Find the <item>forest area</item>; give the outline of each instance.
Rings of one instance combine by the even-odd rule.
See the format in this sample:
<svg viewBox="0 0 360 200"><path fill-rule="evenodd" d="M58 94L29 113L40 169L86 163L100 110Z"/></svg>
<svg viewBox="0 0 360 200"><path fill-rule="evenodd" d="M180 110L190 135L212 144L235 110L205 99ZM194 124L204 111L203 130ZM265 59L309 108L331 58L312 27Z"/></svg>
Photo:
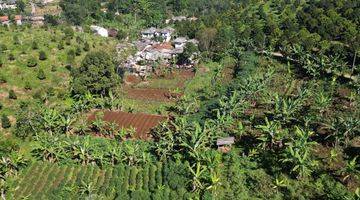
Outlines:
<svg viewBox="0 0 360 200"><path fill-rule="evenodd" d="M360 0L319 0L315 1L295 0L110 0L61 0L53 5L61 9L61 14L44 14L45 25L36 28L29 25L0 27L0 113L1 117L0 140L0 190L2 199L87 199L122 200L126 199L147 200L174 199L194 200L241 199L301 199L360 200ZM197 48L186 46L185 51L177 56L175 61L190 59L192 51L198 51L199 61L186 79L180 70L167 72L173 79L150 77L146 86L139 84L135 96L140 96L142 91L166 89L176 94L170 101L135 99L123 91L135 88L125 86L126 76L118 73L119 58L115 59L117 44L137 40L141 30L150 27L163 28L169 25L165 21L175 16L187 16L197 20L176 21L171 25L179 36L198 41ZM136 124L145 127L145 118L151 114L162 120L145 139L138 137L134 128L120 128L115 124L101 119L108 111L142 115ZM90 27L94 24L117 29L119 34L114 38L102 38L91 33ZM233 138L232 143L222 148L218 143L225 138ZM25 15L28 11L22 7L16 11ZM72 27L82 27L83 31L74 31ZM131 121L129 117L117 121ZM14 15L14 11L1 13ZM87 118L93 113L93 121Z"/></svg>

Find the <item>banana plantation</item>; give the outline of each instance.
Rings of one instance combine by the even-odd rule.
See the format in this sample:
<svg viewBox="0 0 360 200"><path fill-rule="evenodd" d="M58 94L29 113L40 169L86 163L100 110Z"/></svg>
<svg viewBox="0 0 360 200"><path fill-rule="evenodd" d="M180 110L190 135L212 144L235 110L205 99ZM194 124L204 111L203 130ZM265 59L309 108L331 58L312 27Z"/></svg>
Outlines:
<svg viewBox="0 0 360 200"><path fill-rule="evenodd" d="M141 0L102 1L62 0L49 3L60 11L59 15L45 14L43 27L11 25L12 15L18 12L26 16L33 5L45 10L48 4L18 3L26 8L0 12L10 16L10 24L0 28L0 193L2 200L38 199L161 200L234 200L263 199L286 200L291 199L360 200L360 48L360 2L355 0L322 0L314 1L292 0L247 1L223 0ZM141 79L122 66L130 55L124 55L135 50L136 42L170 48L158 50L171 56L171 64L162 66L168 74L161 76L154 75ZM199 52L190 54L186 44L181 54L171 55L169 50L182 45L159 40L162 33L152 34L141 30L165 29L174 29L174 36L195 42L192 47ZM180 59L190 59L189 55L195 55L198 59L193 69L181 69ZM117 36L103 37L92 30L93 25L105 27ZM160 66L162 59L153 61ZM123 55L116 52L123 47Z"/></svg>

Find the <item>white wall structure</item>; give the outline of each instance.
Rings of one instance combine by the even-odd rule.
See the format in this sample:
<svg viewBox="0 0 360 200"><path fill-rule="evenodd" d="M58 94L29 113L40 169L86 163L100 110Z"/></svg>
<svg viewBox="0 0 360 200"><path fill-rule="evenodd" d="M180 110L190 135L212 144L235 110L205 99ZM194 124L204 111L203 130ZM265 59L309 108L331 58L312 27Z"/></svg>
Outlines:
<svg viewBox="0 0 360 200"><path fill-rule="evenodd" d="M109 36L108 31L108 30L102 27L97 26L93 25L91 26L90 27L90 28L94 33L103 37L107 37Z"/></svg>

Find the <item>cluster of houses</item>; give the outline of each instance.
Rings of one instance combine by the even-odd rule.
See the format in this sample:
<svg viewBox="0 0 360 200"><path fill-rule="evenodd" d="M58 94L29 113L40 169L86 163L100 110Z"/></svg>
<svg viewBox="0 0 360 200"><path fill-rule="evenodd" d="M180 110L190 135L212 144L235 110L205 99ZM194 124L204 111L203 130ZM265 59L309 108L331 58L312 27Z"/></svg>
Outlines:
<svg viewBox="0 0 360 200"><path fill-rule="evenodd" d="M6 1L0 0L0 10L11 9L15 9L17 8L16 4L16 0L8 0Z"/></svg>
<svg viewBox="0 0 360 200"><path fill-rule="evenodd" d="M15 15L13 19L12 19L8 16L0 16L0 25L7 26L12 25L10 24L22 25L24 20L31 24L36 26L37 25L39 26L44 25L44 16L39 16L35 15L35 6L32 2L31 4L33 7L32 15L28 16ZM16 4L16 0L8 0L6 1L0 0L0 10L11 9L15 9L17 8ZM53 0L39 0L35 2L45 5L45 4L53 2Z"/></svg>
<svg viewBox="0 0 360 200"><path fill-rule="evenodd" d="M174 61L177 55L182 54L187 43L193 43L194 45L198 45L198 41L193 39L189 40L183 37L174 37L175 29L168 27L161 29L151 27L141 32L141 39L132 43L132 44L136 49L137 52L133 55L129 56L124 63L122 63L119 67L124 69L130 73L142 77L147 77L153 70L154 63L158 63L162 65L167 67L186 68L192 68L196 63L195 59L185 65L177 65ZM124 49L124 45L119 44L116 51L120 52Z"/></svg>
<svg viewBox="0 0 360 200"><path fill-rule="evenodd" d="M10 25L12 20L10 20L9 16L0 16L0 23L5 26L9 26ZM22 16L20 15L15 15L13 20L16 25L22 25Z"/></svg>
<svg viewBox="0 0 360 200"><path fill-rule="evenodd" d="M9 26L13 23L17 25L22 25L24 20L25 20L29 23L30 23L35 26L40 26L44 25L44 17L42 16L38 16L24 17L20 15L15 15L13 19L10 19L9 16L0 16L0 24L4 26Z"/></svg>

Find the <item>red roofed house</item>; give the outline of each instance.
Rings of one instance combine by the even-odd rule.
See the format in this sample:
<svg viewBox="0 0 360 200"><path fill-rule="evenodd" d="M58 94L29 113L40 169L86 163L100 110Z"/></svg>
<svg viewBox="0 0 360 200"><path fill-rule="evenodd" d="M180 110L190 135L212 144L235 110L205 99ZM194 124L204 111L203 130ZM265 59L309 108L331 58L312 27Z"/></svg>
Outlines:
<svg viewBox="0 0 360 200"><path fill-rule="evenodd" d="M7 27L10 23L9 17L7 16L0 16L0 23L3 25L7 25Z"/></svg>

